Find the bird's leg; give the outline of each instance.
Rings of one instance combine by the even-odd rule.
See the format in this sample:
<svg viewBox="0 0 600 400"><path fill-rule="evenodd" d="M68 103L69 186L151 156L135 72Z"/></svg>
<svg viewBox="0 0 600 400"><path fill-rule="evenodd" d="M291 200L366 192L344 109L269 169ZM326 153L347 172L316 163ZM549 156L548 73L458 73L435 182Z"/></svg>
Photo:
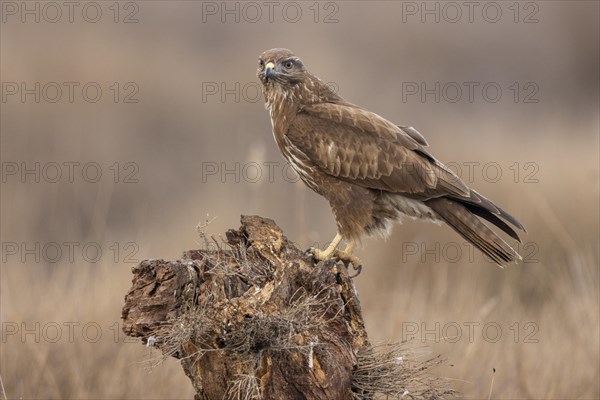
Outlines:
<svg viewBox="0 0 600 400"><path fill-rule="evenodd" d="M362 267L362 261L357 257L352 254L355 245L355 241L351 241L344 250L337 250L335 256L347 265L349 263L351 263L356 273L352 278L360 274Z"/></svg>
<svg viewBox="0 0 600 400"><path fill-rule="evenodd" d="M343 253L346 253L348 255L352 255L353 250L355 245L355 241L351 241L343 251Z"/></svg>
<svg viewBox="0 0 600 400"><path fill-rule="evenodd" d="M348 266L350 262L356 272L352 277L359 275L362 269L362 263L360 259L352 254L355 245L355 241L351 241L344 250L338 250L337 247L343 238L338 232L335 237L328 247L324 251L317 248L310 248L308 251L318 260L327 260L333 257L337 258Z"/></svg>
<svg viewBox="0 0 600 400"><path fill-rule="evenodd" d="M310 248L308 252L312 253L317 260L326 260L330 258L336 249L339 244L342 240L342 236L338 232L333 240L330 244L325 250L321 250L317 248Z"/></svg>

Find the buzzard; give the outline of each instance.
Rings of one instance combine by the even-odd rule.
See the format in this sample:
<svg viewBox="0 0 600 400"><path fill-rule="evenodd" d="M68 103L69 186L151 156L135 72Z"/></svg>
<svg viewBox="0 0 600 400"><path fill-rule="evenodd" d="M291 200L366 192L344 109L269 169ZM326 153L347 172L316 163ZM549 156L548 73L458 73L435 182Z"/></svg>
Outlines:
<svg viewBox="0 0 600 400"><path fill-rule="evenodd" d="M520 255L483 222L480 218L486 220L516 240L520 240L513 227L526 231L514 217L468 186L446 166L430 153L426 139L413 127L396 125L376 114L343 99L318 78L310 73L299 58L287 49L276 48L264 52L259 56L257 74L261 82L267 109L270 115L274 138L281 152L306 185L329 201L337 222L337 234L326 250L310 249L315 258L322 260L335 256L357 263L357 259L352 254L353 245L363 236L377 234L387 236L393 223L405 216L438 223L445 222L464 238L501 266L521 259ZM349 244L344 251L336 250L342 239Z"/></svg>

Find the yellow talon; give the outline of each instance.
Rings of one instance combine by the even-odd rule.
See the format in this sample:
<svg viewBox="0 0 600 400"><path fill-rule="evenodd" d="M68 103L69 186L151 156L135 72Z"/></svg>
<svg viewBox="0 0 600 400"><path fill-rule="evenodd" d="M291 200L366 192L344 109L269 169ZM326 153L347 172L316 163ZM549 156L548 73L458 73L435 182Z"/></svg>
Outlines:
<svg viewBox="0 0 600 400"><path fill-rule="evenodd" d="M349 277L353 278L359 275L362 269L362 261L357 257L352 254L354 248L355 242L350 242L345 250L336 250L336 256L339 260L343 262L347 265L352 263L353 269L357 272Z"/></svg>
<svg viewBox="0 0 600 400"><path fill-rule="evenodd" d="M362 268L362 263L360 259L352 254L355 245L354 241L350 242L344 250L338 250L337 247L342 240L342 236L338 233L328 247L323 250L316 248L310 248L309 250L317 260L321 261L324 260L328 260L332 258L336 258L345 263L346 265L350 263L357 272L357 274L351 277L357 276Z"/></svg>
<svg viewBox="0 0 600 400"><path fill-rule="evenodd" d="M337 247L342 240L342 237L338 232L335 237L328 247L324 251L317 248L311 248L310 251L314 256L318 260L326 260L330 259L332 255L336 250Z"/></svg>

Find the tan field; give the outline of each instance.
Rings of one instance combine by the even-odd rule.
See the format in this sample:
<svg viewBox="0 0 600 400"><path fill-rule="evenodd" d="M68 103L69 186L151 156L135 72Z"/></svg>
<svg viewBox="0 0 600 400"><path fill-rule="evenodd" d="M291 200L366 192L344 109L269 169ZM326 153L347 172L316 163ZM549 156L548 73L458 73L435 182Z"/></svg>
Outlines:
<svg viewBox="0 0 600 400"><path fill-rule="evenodd" d="M489 262L448 227L408 220L395 227L389 239L366 238L357 253L364 263L363 273L355 279L371 341L380 343L410 340L426 358L441 355L448 363L434 373L449 380L463 398L533 399L600 398L599 239L599 3L587 1L477 2L470 13L466 2L402 2L240 3L165 1L75 3L71 12L62 2L0 2L1 144L2 177L0 202L2 258L0 273L0 399L194 398L192 386L175 359L156 365L161 354L122 334L120 314L136 260L151 258L175 259L185 250L201 247L196 225L210 221L206 232L217 235L239 226L239 214L256 214L274 219L289 238L303 247L328 244L336 230L328 203L303 185L285 163L274 142L255 76L257 56L269 47L290 47L318 77L331 84L342 96L397 123L416 127L428 140L432 153L452 167L466 183L518 218L528 229L519 248L525 262L502 269Z"/></svg>

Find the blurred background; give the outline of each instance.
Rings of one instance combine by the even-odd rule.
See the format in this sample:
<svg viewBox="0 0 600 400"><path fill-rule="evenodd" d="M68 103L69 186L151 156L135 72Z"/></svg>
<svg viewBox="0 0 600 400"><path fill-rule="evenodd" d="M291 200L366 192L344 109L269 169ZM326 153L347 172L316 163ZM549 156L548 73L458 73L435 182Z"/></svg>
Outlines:
<svg viewBox="0 0 600 400"><path fill-rule="evenodd" d="M370 338L376 343L413 340L427 358L441 354L449 364L436 372L467 398L546 398L599 398L599 2L590 1L486 2L212 2L178 1L95 2L1 2L0 42L2 181L1 185L0 374L6 398L192 398L194 390L175 359L151 368L147 367L159 354L122 335L120 317L124 297L131 284L131 267L144 258L174 259L203 243L195 227L211 222L203 230L216 236L239 226L239 214L256 214L274 219L301 248L326 244L335 235L335 223L327 202L302 185L277 150L255 76L258 54L272 47L291 48L312 71L346 98L399 124L414 126L429 140L431 151L473 187L518 218L528 229L519 248L525 262L500 270L448 228L411 221L396 226L389 240L365 239L357 253L366 266L356 281Z"/></svg>

